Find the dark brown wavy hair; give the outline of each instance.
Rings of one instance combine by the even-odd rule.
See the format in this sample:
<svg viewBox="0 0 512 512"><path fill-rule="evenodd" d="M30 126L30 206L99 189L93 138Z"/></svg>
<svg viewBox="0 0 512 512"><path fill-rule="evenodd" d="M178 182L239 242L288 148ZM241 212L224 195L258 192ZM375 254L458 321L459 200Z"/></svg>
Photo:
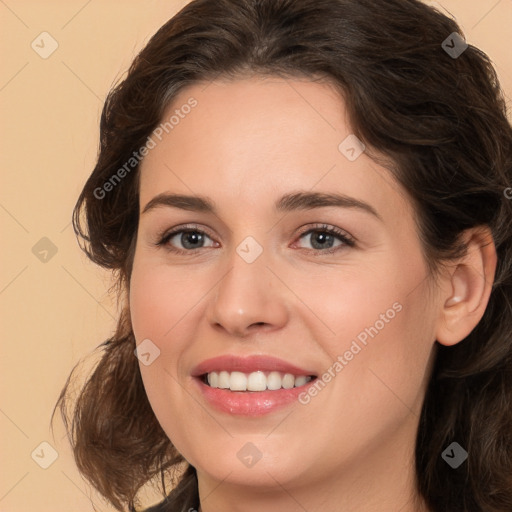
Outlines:
<svg viewBox="0 0 512 512"><path fill-rule="evenodd" d="M490 226L498 255L498 268L488 306L481 321L465 340L451 347L437 345L437 354L422 409L417 437L415 465L418 492L433 512L512 512L512 203L503 192L512 186L512 132L502 91L490 58L471 44L457 59L449 55L441 45L453 32L463 33L454 20L416 0L194 0L158 30L133 62L126 77L108 94L101 117L99 159L80 196L73 212L74 230L90 260L113 271L124 308L114 335L100 346L101 359L75 399L70 399L71 374L57 403L65 422L79 470L119 511L139 507L139 492L146 482L160 480L163 494L170 475L174 479L165 510L185 511L199 506L196 470L186 463L162 430L148 402L140 375L126 294L129 286L138 223L139 199L138 165L100 199L98 190L145 144L175 96L187 85L220 77L233 79L254 74L323 80L336 86L345 99L354 133L369 147L389 158L389 169L414 203L425 258L434 274L443 264L465 253L459 236L466 228ZM461 466L453 470L440 455L455 440L470 454Z"/></svg>

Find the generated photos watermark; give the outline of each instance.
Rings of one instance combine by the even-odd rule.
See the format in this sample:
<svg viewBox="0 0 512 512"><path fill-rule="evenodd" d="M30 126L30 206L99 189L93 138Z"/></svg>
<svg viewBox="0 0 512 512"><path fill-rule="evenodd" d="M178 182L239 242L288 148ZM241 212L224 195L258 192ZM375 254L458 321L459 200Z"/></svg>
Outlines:
<svg viewBox="0 0 512 512"><path fill-rule="evenodd" d="M191 96L181 107L174 110L173 114L169 117L167 121L161 123L158 127L154 129L151 135L147 139L146 143L136 151L133 152L131 157L100 187L95 188L93 192L94 196L100 200L105 198L107 194L113 190L131 171L137 167L142 160L150 151L156 147L157 143L161 141L164 133L168 134L190 113L192 109L198 105L198 101Z"/></svg>
<svg viewBox="0 0 512 512"><path fill-rule="evenodd" d="M358 354L367 346L369 338L374 339L396 315L402 311L403 307L399 302L395 302L386 312L379 315L379 319L375 321L373 325L362 330L351 343L350 348L343 353L343 355L338 355L336 359L330 367L312 384L303 392L299 395L298 399L301 404L306 405L310 403L311 399L318 395L318 393L324 389L326 385L338 375L349 363Z"/></svg>

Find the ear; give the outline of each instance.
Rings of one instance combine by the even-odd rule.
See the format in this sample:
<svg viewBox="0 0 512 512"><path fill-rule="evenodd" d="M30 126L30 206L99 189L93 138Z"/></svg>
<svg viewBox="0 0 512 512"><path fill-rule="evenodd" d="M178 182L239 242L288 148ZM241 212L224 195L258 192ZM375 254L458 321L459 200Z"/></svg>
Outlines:
<svg viewBox="0 0 512 512"><path fill-rule="evenodd" d="M481 320L488 303L494 280L497 262L496 250L491 232L488 227L479 227L467 230L463 234L463 239L467 245L467 253L453 267L449 267L447 276L442 278L445 282L441 296L441 310L436 332L436 339L440 344L448 346L454 345L466 338Z"/></svg>

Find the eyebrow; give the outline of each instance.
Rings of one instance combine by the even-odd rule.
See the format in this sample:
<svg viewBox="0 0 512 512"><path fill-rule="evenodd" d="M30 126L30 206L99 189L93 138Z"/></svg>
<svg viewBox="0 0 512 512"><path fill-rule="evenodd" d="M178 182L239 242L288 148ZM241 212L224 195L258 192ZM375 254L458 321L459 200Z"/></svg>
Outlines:
<svg viewBox="0 0 512 512"><path fill-rule="evenodd" d="M363 201L343 194L315 192L293 192L283 196L276 201L274 208L276 212L286 212L310 210L326 207L336 207L357 209L372 215L382 221L383 219L375 209L369 204ZM218 214L215 204L211 199L203 196L163 193L156 196L147 203L142 212L144 214L154 209L162 207L171 207L191 211L210 213L216 215Z"/></svg>

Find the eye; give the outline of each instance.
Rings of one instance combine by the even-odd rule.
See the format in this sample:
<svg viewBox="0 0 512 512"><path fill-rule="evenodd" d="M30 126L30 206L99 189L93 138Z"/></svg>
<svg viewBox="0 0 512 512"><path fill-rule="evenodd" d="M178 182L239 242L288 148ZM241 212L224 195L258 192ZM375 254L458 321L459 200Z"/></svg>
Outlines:
<svg viewBox="0 0 512 512"><path fill-rule="evenodd" d="M346 233L332 226L325 225L321 225L312 228L301 234L299 238L304 238L310 241L311 249L305 248L309 251L320 252L319 255L327 253L328 254L333 253L346 247L353 247L355 244L354 240ZM336 239L340 244L335 245Z"/></svg>
<svg viewBox="0 0 512 512"><path fill-rule="evenodd" d="M206 239L213 241L206 232L193 226L183 226L178 229L175 229L160 236L156 245L163 246L170 251L182 254L193 252L194 250L203 248ZM177 244L181 244L181 247L176 247Z"/></svg>
<svg viewBox="0 0 512 512"><path fill-rule="evenodd" d="M203 230L194 226L182 226L159 236L156 245L165 247L169 251L180 254L188 254L192 253L196 250L208 247L218 247L218 243L213 241L211 237ZM304 249L317 253L320 255L333 253L346 247L352 247L356 244L352 237L345 232L332 226L324 225L319 225L311 228L301 234L298 239L309 239L312 247ZM212 242L209 246L204 244L208 239ZM338 241L337 245L334 244Z"/></svg>

